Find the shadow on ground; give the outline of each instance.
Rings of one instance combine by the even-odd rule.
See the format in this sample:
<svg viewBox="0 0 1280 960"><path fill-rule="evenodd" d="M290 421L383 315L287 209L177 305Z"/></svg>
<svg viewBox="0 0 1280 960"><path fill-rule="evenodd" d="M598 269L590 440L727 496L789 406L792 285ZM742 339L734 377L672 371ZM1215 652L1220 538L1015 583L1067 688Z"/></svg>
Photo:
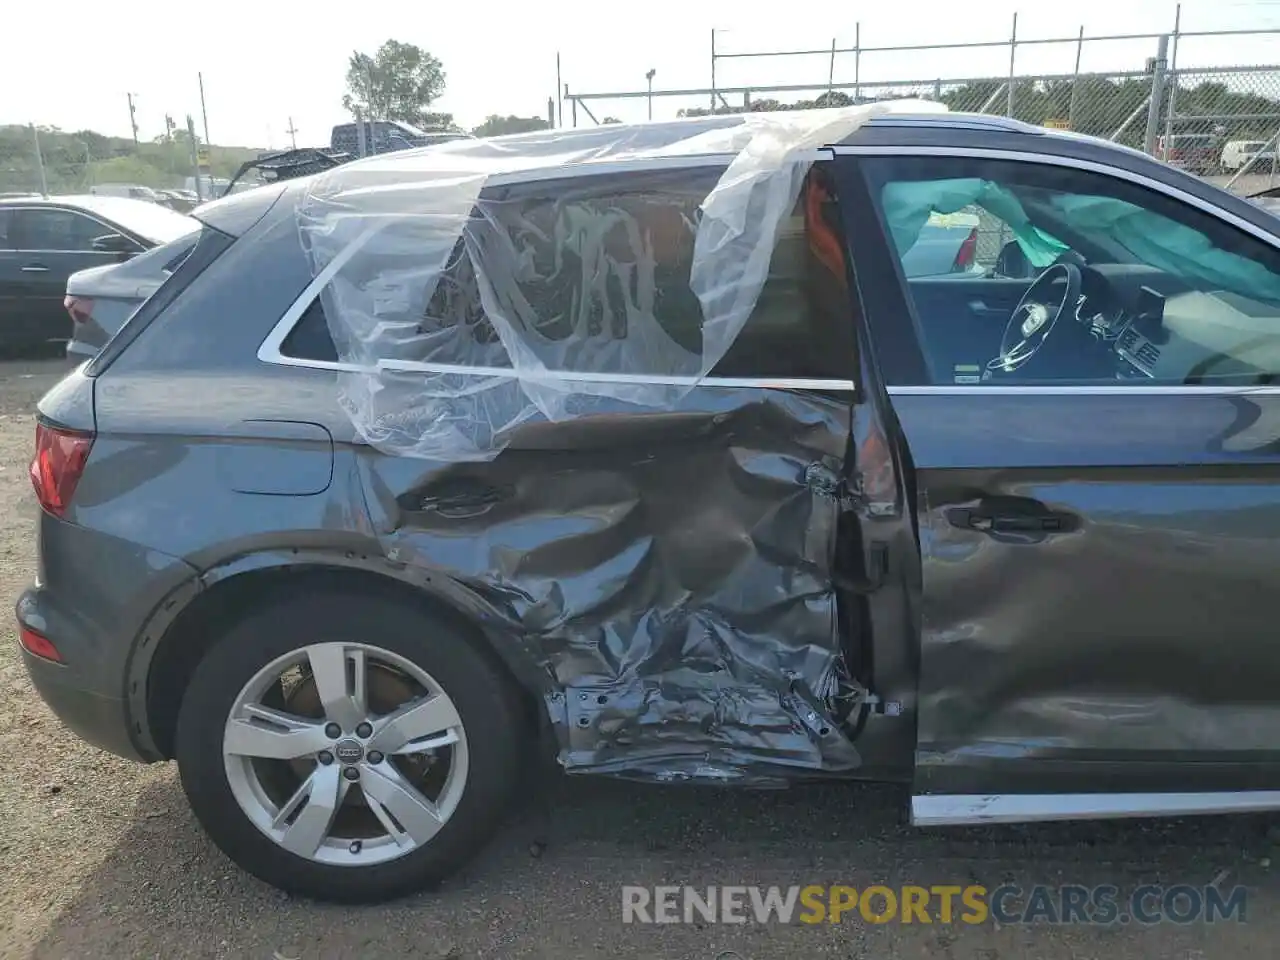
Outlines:
<svg viewBox="0 0 1280 960"><path fill-rule="evenodd" d="M793 956L1003 958L1227 957L1271 954L1280 926L1272 917L1279 887L1265 864L1268 820L1241 818L920 831L900 823L902 791L888 787L834 784L763 793L643 786L600 780L557 781L547 849L539 858L529 850L539 822L527 809L466 872L440 891L382 907L338 908L293 899L245 876L221 856L201 834L173 777L167 777L143 793L132 828L54 921L32 955L36 957L230 957L280 960L333 958L626 957L743 960ZM837 925L622 925L620 885L695 884L954 884L1185 883L1202 886L1215 881L1250 887L1248 923L1130 928L867 923L855 917Z"/></svg>

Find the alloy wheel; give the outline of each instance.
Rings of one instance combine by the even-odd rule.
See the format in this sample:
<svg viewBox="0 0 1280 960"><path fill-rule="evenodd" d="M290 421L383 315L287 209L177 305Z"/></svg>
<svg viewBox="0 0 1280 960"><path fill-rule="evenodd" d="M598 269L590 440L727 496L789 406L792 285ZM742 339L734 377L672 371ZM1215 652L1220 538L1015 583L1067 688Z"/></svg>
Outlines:
<svg viewBox="0 0 1280 960"><path fill-rule="evenodd" d="M324 642L300 648L267 664L244 686L232 705L221 740L229 788L246 815L265 836L298 856L330 865L365 866L399 858L430 842L457 809L466 786L468 757L464 726L454 703L430 674L403 657L370 644Z"/></svg>

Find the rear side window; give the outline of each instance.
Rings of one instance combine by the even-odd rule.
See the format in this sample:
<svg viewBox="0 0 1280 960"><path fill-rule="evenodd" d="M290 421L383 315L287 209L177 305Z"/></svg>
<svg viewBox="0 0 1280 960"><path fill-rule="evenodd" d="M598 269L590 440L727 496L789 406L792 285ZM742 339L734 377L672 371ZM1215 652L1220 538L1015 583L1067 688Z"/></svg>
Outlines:
<svg viewBox="0 0 1280 960"><path fill-rule="evenodd" d="M487 191L469 231L473 247L482 248L493 292L507 321L553 349L568 371L583 372L603 354L599 346L652 334L651 315L671 341L694 355L702 352L702 310L689 284L700 205L724 171L719 166L588 177ZM849 297L834 188L822 170L815 169L779 238L766 282L751 318L711 374L718 377L851 379L853 358L854 298ZM466 248L460 243L418 322L425 343L438 331L454 326L473 346L467 356L484 356L487 366L510 366L495 329L482 307L475 270ZM298 359L332 362L339 359L319 299L311 304L281 346L283 355ZM654 349L654 376L681 372L662 368L662 357L672 357L671 347ZM394 359L444 361L398 353ZM644 355L637 341L632 356ZM592 348L575 349L587 340ZM511 270L498 267L510 259Z"/></svg>
<svg viewBox="0 0 1280 960"><path fill-rule="evenodd" d="M117 231L95 219L73 211L53 208L37 209L28 208L14 211L14 225L15 241L22 249L36 251L65 252L89 252L94 249L93 242L96 238L117 233Z"/></svg>

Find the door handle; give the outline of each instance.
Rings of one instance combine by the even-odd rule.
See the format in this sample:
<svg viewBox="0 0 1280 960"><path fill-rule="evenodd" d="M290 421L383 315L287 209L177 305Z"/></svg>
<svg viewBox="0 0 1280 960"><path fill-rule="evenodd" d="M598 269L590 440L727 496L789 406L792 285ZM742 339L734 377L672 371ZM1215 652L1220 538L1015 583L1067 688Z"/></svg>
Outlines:
<svg viewBox="0 0 1280 960"><path fill-rule="evenodd" d="M464 490L458 490L422 497L417 508L423 512L432 512L450 519L469 519L482 515L511 496L514 491L502 487L481 486Z"/></svg>
<svg viewBox="0 0 1280 960"><path fill-rule="evenodd" d="M953 515L952 524L983 532L1022 532L1053 531L1062 530L1062 522L1060 518L1051 515L1037 516L1024 516L987 514L976 511L958 511L959 517Z"/></svg>
<svg viewBox="0 0 1280 960"><path fill-rule="evenodd" d="M45 273L49 272L49 268L47 266L40 264L29 264L21 267L20 270L25 273Z"/></svg>
<svg viewBox="0 0 1280 960"><path fill-rule="evenodd" d="M979 316L995 316L1008 317L1012 312L1012 308L1004 309L988 305L985 301L975 299L968 302L967 306L972 313Z"/></svg>
<svg viewBox="0 0 1280 960"><path fill-rule="evenodd" d="M946 511L948 522L957 528L985 533L995 536L1008 535L1040 539L1049 534L1067 532L1075 529L1079 523L1073 514L1055 511L1037 501L1020 498L1003 498L980 501L976 506L952 508Z"/></svg>

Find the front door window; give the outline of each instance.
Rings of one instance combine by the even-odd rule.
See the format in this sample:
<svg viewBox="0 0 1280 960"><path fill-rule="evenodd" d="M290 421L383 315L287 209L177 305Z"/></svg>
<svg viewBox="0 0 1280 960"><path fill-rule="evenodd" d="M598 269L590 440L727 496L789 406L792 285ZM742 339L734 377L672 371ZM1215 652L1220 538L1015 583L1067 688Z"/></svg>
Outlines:
<svg viewBox="0 0 1280 960"><path fill-rule="evenodd" d="M1270 384L1280 375L1280 251L1220 218L1119 179L1080 170L1024 162L968 158L909 157L865 162L872 190L909 291L923 362L920 371L896 373L927 384L1161 384L1165 385ZM966 269L921 271L920 261L947 262L953 249Z"/></svg>

